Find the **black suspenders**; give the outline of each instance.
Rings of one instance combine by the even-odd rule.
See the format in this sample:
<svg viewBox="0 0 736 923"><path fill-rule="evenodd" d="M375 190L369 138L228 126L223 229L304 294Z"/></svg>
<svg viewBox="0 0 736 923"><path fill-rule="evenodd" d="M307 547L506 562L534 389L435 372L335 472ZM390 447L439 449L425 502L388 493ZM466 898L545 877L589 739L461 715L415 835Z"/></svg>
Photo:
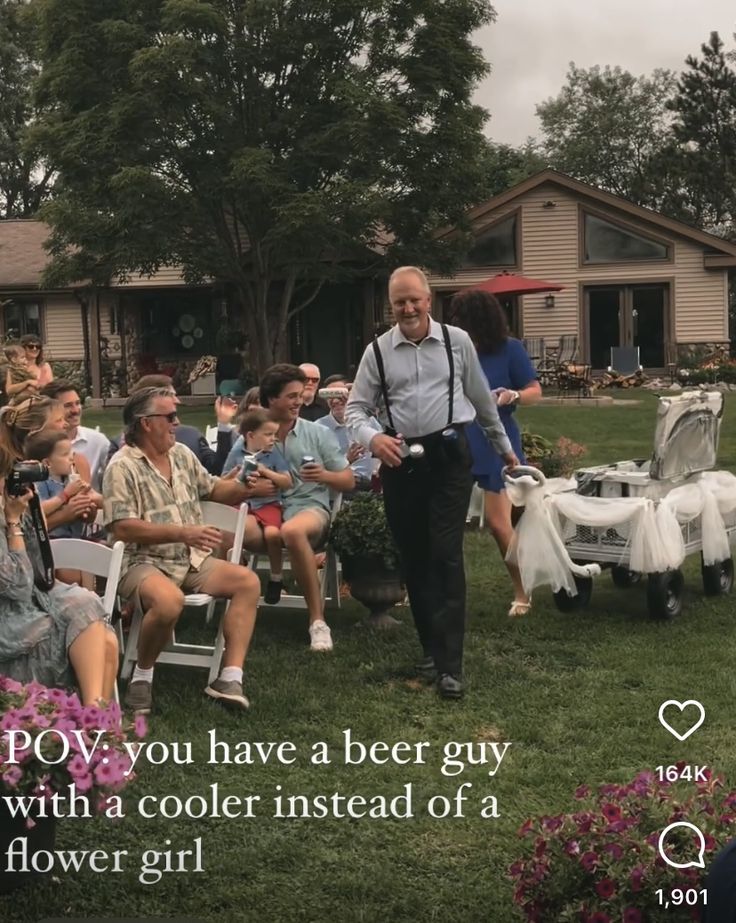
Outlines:
<svg viewBox="0 0 736 923"><path fill-rule="evenodd" d="M447 356L449 372L448 386L449 394L447 427L452 426L454 411L454 377L455 367L449 331L447 325L442 322L441 327ZM380 380L381 390L389 425L394 434L396 433L391 412L384 364L377 337L373 339L373 348Z"/></svg>

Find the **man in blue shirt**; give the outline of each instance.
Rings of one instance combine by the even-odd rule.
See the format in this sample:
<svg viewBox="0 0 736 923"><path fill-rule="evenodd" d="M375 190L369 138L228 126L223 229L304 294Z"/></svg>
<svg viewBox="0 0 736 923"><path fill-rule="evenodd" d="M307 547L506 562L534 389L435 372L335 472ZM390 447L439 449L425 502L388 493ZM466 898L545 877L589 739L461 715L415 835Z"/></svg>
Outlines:
<svg viewBox="0 0 736 923"><path fill-rule="evenodd" d="M325 380L324 387L337 390L344 389L344 395L337 397L327 397L326 402L331 411L328 415L320 418L317 422L331 430L335 435L341 450L345 455L349 465L354 474L356 483L356 490L370 490L372 477L376 466L371 454L358 442L353 440L345 422L345 411L349 390L349 386L345 376L339 375L332 375ZM380 425L376 419L375 424L376 433L381 431Z"/></svg>
<svg viewBox="0 0 736 923"><path fill-rule="evenodd" d="M311 649L315 651L330 651L333 647L330 629L325 621L314 549L326 541L330 518L330 491L348 492L354 489L355 479L335 436L327 428L299 417L306 375L297 367L290 364L277 364L265 372L260 384L261 404L269 413L271 419L279 424L276 445L289 464L295 479L295 487L283 493L283 510L282 541L289 554L293 572L303 593L309 614ZM248 550L263 551L262 543L252 544L248 535Z"/></svg>

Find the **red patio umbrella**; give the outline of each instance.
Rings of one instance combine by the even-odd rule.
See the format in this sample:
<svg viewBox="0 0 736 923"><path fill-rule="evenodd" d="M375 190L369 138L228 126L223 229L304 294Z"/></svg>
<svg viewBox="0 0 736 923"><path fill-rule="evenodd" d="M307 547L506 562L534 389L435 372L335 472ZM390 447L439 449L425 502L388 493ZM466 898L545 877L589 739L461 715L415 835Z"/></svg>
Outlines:
<svg viewBox="0 0 736 923"><path fill-rule="evenodd" d="M486 291L498 297L510 296L559 291L565 287L560 284L531 278L507 272L503 272L480 283L468 286L469 289Z"/></svg>

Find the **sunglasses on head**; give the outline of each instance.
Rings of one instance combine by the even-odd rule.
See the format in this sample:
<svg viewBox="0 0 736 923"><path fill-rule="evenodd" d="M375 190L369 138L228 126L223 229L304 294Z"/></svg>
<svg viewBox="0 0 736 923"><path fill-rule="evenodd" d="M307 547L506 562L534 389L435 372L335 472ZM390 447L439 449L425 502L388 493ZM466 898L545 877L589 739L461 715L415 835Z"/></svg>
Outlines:
<svg viewBox="0 0 736 923"><path fill-rule="evenodd" d="M153 413L144 415L140 418L146 418L161 417L167 419L168 423L173 423L178 420L178 415L176 411L167 414L165 413Z"/></svg>

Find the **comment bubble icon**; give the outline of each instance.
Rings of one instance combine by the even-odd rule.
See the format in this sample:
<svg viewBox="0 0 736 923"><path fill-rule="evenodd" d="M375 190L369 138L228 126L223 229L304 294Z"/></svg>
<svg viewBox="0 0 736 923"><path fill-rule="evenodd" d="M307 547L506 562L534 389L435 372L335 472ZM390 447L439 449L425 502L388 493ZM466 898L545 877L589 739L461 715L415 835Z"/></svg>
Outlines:
<svg viewBox="0 0 736 923"><path fill-rule="evenodd" d="M659 707L658 718L663 727L680 741L684 741L698 729L703 724L705 717L705 710L702 704L696 700L689 700L682 702L675 700L667 700ZM695 713L692 717L692 723L681 731L671 725L665 716L668 709L677 709L681 714L688 710L692 713L694 708Z"/></svg>
<svg viewBox="0 0 736 923"><path fill-rule="evenodd" d="M680 821L671 824L664 829L660 835L658 842L658 852L665 863L671 867L677 869L687 869L692 867L701 868L705 868L704 857L706 845L705 838L701 830L691 823L684 821ZM665 851L665 842L668 835L676 828L686 828L695 833L698 846L698 850L697 859L692 859L682 862L675 861L669 857Z"/></svg>

